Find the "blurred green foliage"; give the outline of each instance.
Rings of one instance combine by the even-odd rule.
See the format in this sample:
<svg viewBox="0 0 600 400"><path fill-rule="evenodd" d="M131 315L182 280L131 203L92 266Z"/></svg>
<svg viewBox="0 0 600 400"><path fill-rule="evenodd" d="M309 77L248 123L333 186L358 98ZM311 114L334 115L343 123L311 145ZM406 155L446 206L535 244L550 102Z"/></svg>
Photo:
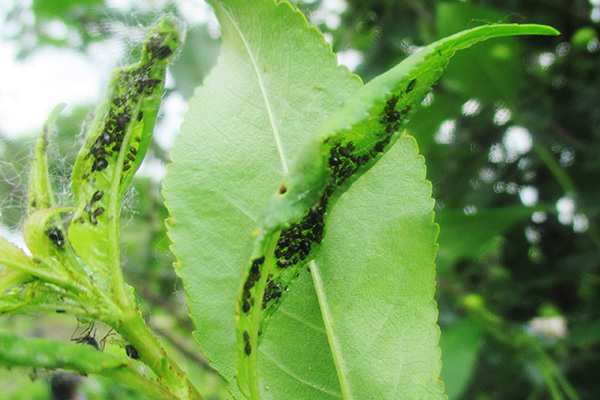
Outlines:
<svg viewBox="0 0 600 400"><path fill-rule="evenodd" d="M436 219L441 224L437 296L444 366L442 375L451 399L495 399L600 398L600 264L600 236L598 229L600 206L600 96L600 41L592 2L581 0L440 1L432 0L348 0L339 25L317 18L331 7L329 0L294 3L331 38L335 52L358 51L362 60L355 71L367 81L395 65L420 46L457 31L490 22L522 22L549 24L563 33L558 38L530 37L492 41L456 55L432 96L407 129L416 137L425 159L437 202ZM169 11L188 23L187 42L170 72L175 82L173 91L188 99L217 60L219 40L206 22L198 23L176 2L130 2L130 6L112 10L100 0L34 1L32 5L10 1L4 19L11 31L0 31L4 39L20 43L20 57L26 57L44 46L74 49L85 54L90 44L108 39L134 42L136 30ZM191 339L192 327L185 310L183 290L171 267L172 260L163 222L166 217L158 181L144 176L136 180L123 220L124 268L150 322L173 345L208 398L226 399L224 384L210 372ZM33 148L33 135L10 140L0 132L0 223L16 231L22 223L28 158ZM52 144L56 156L51 167L57 194L67 184L78 141L77 135L92 106L83 103L58 121L58 132ZM0 372L5 398L49 399L49 373L31 383L32 371L14 370ZM79 386L88 398L136 398L104 380L85 378ZM531 150L509 155L507 129L525 127L533 142ZM575 202L574 221L557 213L556 201L567 196ZM536 190L540 200L527 208L520 199L524 187ZM169 158L166 150L154 143L148 156L164 164ZM559 324L545 331L533 322L538 318L565 322L564 332ZM51 31L56 21L65 25L67 34L59 37ZM38 335L46 335L51 328L34 320ZM2 330L13 325L1 320Z"/></svg>

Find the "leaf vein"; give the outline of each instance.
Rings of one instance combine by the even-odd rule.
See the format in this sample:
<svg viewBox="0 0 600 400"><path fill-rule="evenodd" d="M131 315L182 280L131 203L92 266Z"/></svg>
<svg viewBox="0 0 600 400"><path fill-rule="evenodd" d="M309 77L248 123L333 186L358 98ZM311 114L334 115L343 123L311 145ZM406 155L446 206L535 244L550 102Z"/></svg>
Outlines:
<svg viewBox="0 0 600 400"><path fill-rule="evenodd" d="M228 17L232 25L238 34L247 52L255 72L265 105L276 144L284 174L287 174L288 170L287 162L284 154L279 131L274 118L271 104L267 95L264 83L259 70L257 62L244 35L240 29L240 28L231 15L227 10L223 9L224 14Z"/></svg>

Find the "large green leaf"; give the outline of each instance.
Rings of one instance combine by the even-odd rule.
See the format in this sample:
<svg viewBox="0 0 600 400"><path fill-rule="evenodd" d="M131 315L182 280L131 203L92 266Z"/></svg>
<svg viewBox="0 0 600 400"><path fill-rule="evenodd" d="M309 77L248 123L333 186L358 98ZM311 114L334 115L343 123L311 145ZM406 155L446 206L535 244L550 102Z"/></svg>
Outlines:
<svg viewBox="0 0 600 400"><path fill-rule="evenodd" d="M391 212L381 219L388 235L372 239L380 249L395 244L379 259L369 259L385 277L401 273L409 287L389 285L376 301L409 300L403 304L392 302L390 332L406 334L406 342L380 337L372 328L364 347L352 347L339 340L351 340L352 318L336 326L338 305L327 300L331 290L343 290L356 282L354 274L337 271L342 280L339 284L323 278L331 273L328 259L317 259L316 290L300 275L300 284L279 314L274 313L303 268L323 240L323 251L343 241L350 217L380 229L373 215L355 213L349 205L331 209L330 227L323 237L323 222L328 199L341 202L352 181L348 177L365 173L400 136L399 132L406 115L425 96L455 51L491 37L527 33L552 34L552 29L536 26L503 25L478 29L435 43L349 97L358 88L345 69L336 68L335 59L318 33L308 28L304 19L287 4L264 0L249 4L232 0L213 3L222 28L223 42L219 63L196 93L172 153L173 164L168 169L165 194L171 214L170 232L193 318L197 328L196 340L215 368L231 382L235 368L234 306L236 289L240 288L238 306L239 383L244 392L265 398L346 398L417 397L420 387L429 395L442 396L437 381L439 365L433 296L433 268L435 229L432 223L430 192L412 139L403 140L399 152L408 158L403 169L393 168L392 176L408 176L407 181L382 184L379 179L390 179L384 167L381 178L363 178L346 195L358 194L367 210ZM409 202L417 212L410 231L404 232L406 217L396 204L405 206L408 198L386 198L385 185L403 188L407 184L420 197ZM393 363L379 375L374 364L362 364L357 354L379 361L388 350L387 341L407 368L422 367L413 380ZM399 318L408 309L417 316L421 328L401 330L410 323ZM330 249L332 260L359 246L355 241ZM404 359L402 351L410 351L421 339L428 354ZM410 245L403 249L390 238L401 233L421 258L415 262ZM393 373L397 386L376 387ZM364 334L369 322L358 323L356 334ZM241 286L239 265L247 264ZM420 298L397 296L400 289ZM261 384L258 388L257 363L261 371ZM266 331L268 319L274 315L272 326ZM248 250L249 237L256 239Z"/></svg>
<svg viewBox="0 0 600 400"><path fill-rule="evenodd" d="M401 129L436 81L455 52L489 38L522 34L556 34L554 29L537 25L491 25L465 31L431 44L363 87L338 109L316 130L315 135L307 144L282 182L276 195L270 200L254 234L256 238L238 299L237 326L239 359L238 370L238 383L254 398L258 398L257 353L251 350L257 348L267 327L268 321L286 295L302 267L303 256L321 242L327 212L340 194L357 178L370 168L399 137Z"/></svg>
<svg viewBox="0 0 600 400"><path fill-rule="evenodd" d="M171 153L173 163L167 169L165 198L173 218L170 222L170 235L174 243L173 250L183 268L178 270L188 293L188 303L197 329L196 338L203 352L221 374L233 383L237 357L235 331L235 300L241 277L240 267L247 260L249 238L265 205L315 125L319 123L360 85L359 80L351 77L347 69L339 67L330 47L314 28L309 28L304 16L286 3L277 4L271 0L251 2L225 2L216 4L215 10L220 20L223 45L218 63L190 102L190 109ZM286 374L274 365L274 374L286 379ZM271 391L276 399L282 393Z"/></svg>
<svg viewBox="0 0 600 400"><path fill-rule="evenodd" d="M400 139L378 163L368 171L341 196L330 212L323 244L311 268L330 346L334 359L344 399L424 399L443 398L443 385L439 379L441 364L438 344L439 330L436 325L437 311L433 300L434 286L434 261L438 228L433 222L433 203L430 184L426 182L424 160L419 155L414 138L408 136Z"/></svg>

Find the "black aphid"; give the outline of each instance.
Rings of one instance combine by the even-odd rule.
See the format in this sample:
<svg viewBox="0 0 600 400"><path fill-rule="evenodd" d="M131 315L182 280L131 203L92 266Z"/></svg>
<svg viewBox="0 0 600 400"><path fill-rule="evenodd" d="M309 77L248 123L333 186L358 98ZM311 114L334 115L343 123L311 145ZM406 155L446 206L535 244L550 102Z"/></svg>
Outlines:
<svg viewBox="0 0 600 400"><path fill-rule="evenodd" d="M329 165L334 166L340 165L341 164L341 160L337 157L335 156L333 156L329 158Z"/></svg>
<svg viewBox="0 0 600 400"><path fill-rule="evenodd" d="M245 351L246 355L250 356L249 355L251 354L252 348L250 344L248 342L245 347Z"/></svg>
<svg viewBox="0 0 600 400"><path fill-rule="evenodd" d="M277 264L280 268L286 268L290 266L290 261L283 259L278 261Z"/></svg>
<svg viewBox="0 0 600 400"><path fill-rule="evenodd" d="M306 240L302 240L300 243L300 248L303 252L307 254L309 253L311 249L311 245L310 241Z"/></svg>
<svg viewBox="0 0 600 400"><path fill-rule="evenodd" d="M250 310L250 303L246 300L244 300L242 307L242 311L243 309L244 313L248 313Z"/></svg>
<svg viewBox="0 0 600 400"><path fill-rule="evenodd" d="M133 155L137 155L137 151L134 147L130 147L129 150Z"/></svg>
<svg viewBox="0 0 600 400"><path fill-rule="evenodd" d="M100 200L103 196L103 191L101 190L97 190L92 196L91 202L96 202Z"/></svg>
<svg viewBox="0 0 600 400"><path fill-rule="evenodd" d="M143 112L141 111L140 110L137 117L137 121L141 121L143 118Z"/></svg>
<svg viewBox="0 0 600 400"><path fill-rule="evenodd" d="M408 93L409 93L413 90L416 85L416 79L413 79L408 85L405 92Z"/></svg>
<svg viewBox="0 0 600 400"><path fill-rule="evenodd" d="M138 353L134 346L133 346L129 344L125 346L125 350L128 357L138 360L140 358Z"/></svg>
<svg viewBox="0 0 600 400"><path fill-rule="evenodd" d="M135 162L135 156L133 154L129 153L128 152L127 157L128 159L133 162L134 160Z"/></svg>
<svg viewBox="0 0 600 400"><path fill-rule="evenodd" d="M104 208L100 207L95 210L94 209L93 215L96 217L102 214L103 214L104 210Z"/></svg>
<svg viewBox="0 0 600 400"><path fill-rule="evenodd" d="M96 158L92 166L92 172L98 171L102 171L104 169L108 166L108 161L103 157L100 157Z"/></svg>
<svg viewBox="0 0 600 400"><path fill-rule="evenodd" d="M125 166L124 164L123 171L126 171L130 169L132 167L128 164L126 164Z"/></svg>
<svg viewBox="0 0 600 400"><path fill-rule="evenodd" d="M124 130L127 124L131 119L131 118L130 114L126 113L122 113L118 115L116 121L117 122L117 126L122 130Z"/></svg>
<svg viewBox="0 0 600 400"><path fill-rule="evenodd" d="M61 230L60 229L55 227L56 228L51 228L49 229L44 232L49 239L60 249L62 249L64 245L64 236Z"/></svg>
<svg viewBox="0 0 600 400"><path fill-rule="evenodd" d="M347 148L341 147L339 149L339 154L345 157L350 157L350 153Z"/></svg>

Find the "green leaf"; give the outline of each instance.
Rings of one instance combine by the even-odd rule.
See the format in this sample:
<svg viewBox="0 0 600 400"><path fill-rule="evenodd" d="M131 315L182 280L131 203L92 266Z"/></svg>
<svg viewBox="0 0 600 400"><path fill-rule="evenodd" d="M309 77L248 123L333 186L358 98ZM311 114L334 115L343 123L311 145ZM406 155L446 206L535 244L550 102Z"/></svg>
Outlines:
<svg viewBox="0 0 600 400"><path fill-rule="evenodd" d="M45 282L41 280L36 280L19 288L0 295L0 315L11 314L54 313L64 313L88 320L96 320L100 319L107 320L106 313L114 312L114 308L105 307L106 301L98 301L99 297L97 294L91 295L82 295L82 291L68 290L63 289L56 285L49 285Z"/></svg>
<svg viewBox="0 0 600 400"><path fill-rule="evenodd" d="M19 248L3 238L0 238L0 264L5 266L5 270L10 269L20 270L22 274L12 273L8 272L2 276L10 281L12 286L13 282L23 283L35 278L43 279L49 282L64 282L64 277L60 272L55 270L48 265L42 262L42 260L28 256ZM2 284L4 290L9 287Z"/></svg>
<svg viewBox="0 0 600 400"><path fill-rule="evenodd" d="M109 377L154 399L175 399L176 397L162 388L155 382L139 373L130 359L113 355L106 354L88 345L65 343L45 339L33 338L28 338L7 334L0 334L0 364L11 367L25 366L39 368L73 370L84 374L96 374Z"/></svg>
<svg viewBox="0 0 600 400"><path fill-rule="evenodd" d="M552 28L535 25L492 25L465 31L434 43L411 56L394 68L373 80L354 94L345 105L334 112L318 129L283 180L279 190L269 203L255 233L256 237L246 275L240 289L237 312L237 328L239 357L238 381L244 391L250 391L253 398L258 398L257 354L251 351L257 348L262 334L266 331L269 318L275 311L297 276L302 265L296 257L301 254L301 243L309 241L317 244L321 242L325 214L338 197L353 181L370 168L399 137L401 130L410 114L421 102L440 75L455 51L468 47L480 41L495 37L522 34L557 34Z"/></svg>
<svg viewBox="0 0 600 400"><path fill-rule="evenodd" d="M473 318L467 317L458 321L447 327L442 327L442 334L440 340L440 346L442 350L442 366L441 377L445 385L446 393L450 399L457 399L461 397L469 382L477 359L477 355L482 338L482 331L479 323Z"/></svg>
<svg viewBox="0 0 600 400"><path fill-rule="evenodd" d="M24 239L28 248L35 257L42 259L49 264L55 265L64 271L70 268L83 276L87 276L72 255L72 250L64 234L64 229L58 215L72 211L72 208L62 207L54 207L40 210L35 212L29 216L23 228Z"/></svg>
<svg viewBox="0 0 600 400"><path fill-rule="evenodd" d="M31 214L38 210L55 206L55 200L49 175L47 155L47 148L50 134L60 113L66 105L65 103L59 103L52 111L50 115L44 123L37 141L32 161L29 172L28 193L28 214ZM0 293L2 293L12 286L27 282L33 279L31 275L22 270L5 267L0 276ZM4 241L0 246L7 246L2 253L18 263L26 262L27 257L22 257L20 251L14 251L13 246ZM48 228L48 232L52 232L56 238L65 238L64 229L58 218L52 218L53 226ZM47 237L40 240L47 242Z"/></svg>
<svg viewBox="0 0 600 400"><path fill-rule="evenodd" d="M71 179L71 184L76 204L76 209L68 235L74 249L85 262L105 277L109 277L109 263L118 259L118 220L122 198L143 158L149 145L163 92L165 72L168 60L179 44L179 34L172 21L166 18L150 31L145 42L141 59L137 65L117 70L113 73L103 101L85 135L85 142L78 155Z"/></svg>
<svg viewBox="0 0 600 400"><path fill-rule="evenodd" d="M29 173L28 192L28 215L36 211L42 209L56 206L56 202L54 196L49 174L47 154L47 148L51 132L54 128L56 120L66 105L65 103L59 103L52 111L50 115L44 123L36 144L32 162Z"/></svg>
<svg viewBox="0 0 600 400"><path fill-rule="evenodd" d="M266 324L285 296L287 287L300 271L300 261L294 268L278 269L272 265L283 258L276 253L279 231L286 227L283 236L292 236L289 223L299 221L320 198L328 182L344 188L335 192L335 199L351 186L341 168L330 169L332 147L343 158L350 176L355 172L357 164L372 166L390 144L400 137L398 131L409 108L421 101L455 50L494 36L522 33L555 33L550 28L527 26L501 26L471 31L436 44L374 81L349 100L359 82L349 78L347 71L336 67L335 59L316 31L307 28L305 20L287 4L264 0L250 3L232 1L214 2L222 33L223 43L218 64L195 94L172 152L173 163L168 169L165 195L172 218L169 223L174 252L178 259L178 272L186 287L190 309L197 328L196 339L214 367L231 382L235 367L235 346L233 312L240 277L239 266L247 264L238 303L239 382L244 391L267 398L311 398L340 397L342 392L335 365L327 344L314 353L318 360L311 365L320 371L291 371L282 360L299 359L297 336L292 332L278 341L267 341L270 335L288 330L294 323L289 319L274 317L279 323L266 332ZM308 310L313 330L320 332L320 343L328 343L317 300L312 296L313 308ZM433 255L423 261L429 262L431 279L421 283L421 288L429 288L425 301L433 312ZM260 363L263 380L259 389L255 363ZM427 192L428 225L432 230L431 203ZM315 250L323 235L312 229ZM314 342L304 344L304 353L313 352ZM345 150L363 158L359 162L344 154ZM423 322L435 329L435 315ZM256 237L250 251L246 244L251 236ZM258 348L259 336L266 333L265 342ZM257 354L265 354L265 347L272 350L259 360ZM289 243L278 250L291 251ZM422 172L418 179L425 186Z"/></svg>
<svg viewBox="0 0 600 400"><path fill-rule="evenodd" d="M445 210L437 215L438 223L443 226L438 241L440 245L438 256L438 270L446 272L456 261L465 258L478 259L487 253L494 238L501 235L514 226L530 218L535 209L521 206L510 207L487 210L482 210L472 215L466 215L463 210Z"/></svg>
<svg viewBox="0 0 600 400"><path fill-rule="evenodd" d="M315 127L360 85L359 80L351 77L347 69L339 67L330 47L314 28L309 28L304 16L286 3L276 3L271 0L215 3L215 10L221 23L222 43L220 59L190 102L190 109L171 153L173 163L167 169L165 197L173 219L169 221L170 235L174 244L173 250L179 261L177 273L182 277L188 296L188 302L197 331L195 336L203 352L219 372L231 383L234 379L237 355L235 332L235 300L241 277L239 267L247 261L249 239L264 206L278 186L288 167ZM274 374L283 377L286 373L273 366ZM272 398L281 398L282 392L273 392ZM234 384L230 390L237 392Z"/></svg>
<svg viewBox="0 0 600 400"><path fill-rule="evenodd" d="M440 371L439 330L436 324L437 312L433 298L435 283L434 261L437 248L435 241L439 229L433 222L433 201L431 197L431 184L425 180L424 158L420 157L414 138L407 136L400 139L379 162L343 193L331 210L326 222L326 231L320 251L310 267L344 399L439 399L443 397L443 385L439 378Z"/></svg>

